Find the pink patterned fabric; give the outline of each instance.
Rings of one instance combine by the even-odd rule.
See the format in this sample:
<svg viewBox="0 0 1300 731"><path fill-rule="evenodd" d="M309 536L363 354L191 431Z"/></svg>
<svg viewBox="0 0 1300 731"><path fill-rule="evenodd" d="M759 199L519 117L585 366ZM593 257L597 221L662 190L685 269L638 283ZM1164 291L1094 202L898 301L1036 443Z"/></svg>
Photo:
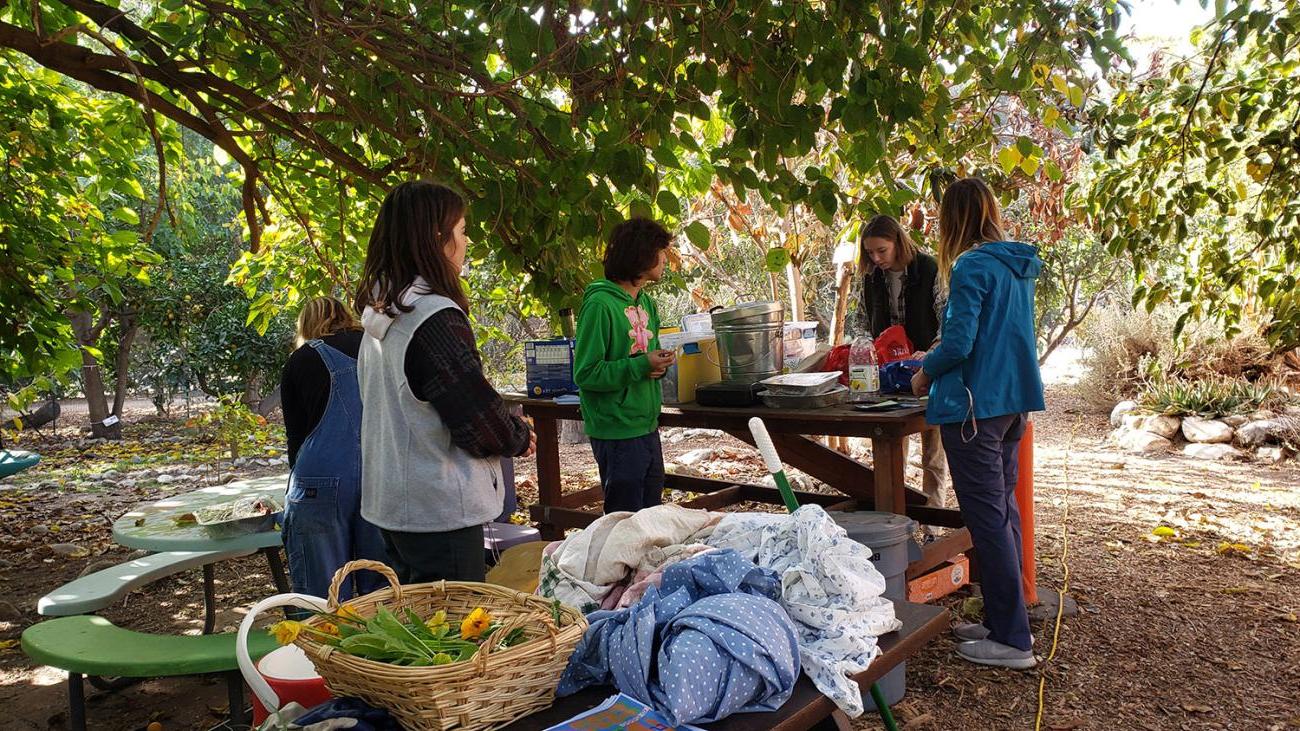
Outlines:
<svg viewBox="0 0 1300 731"><path fill-rule="evenodd" d="M636 305L625 308L624 313L631 327L627 335L633 340L629 354L643 353L647 351L652 335L648 328L649 320L649 315L644 309Z"/></svg>

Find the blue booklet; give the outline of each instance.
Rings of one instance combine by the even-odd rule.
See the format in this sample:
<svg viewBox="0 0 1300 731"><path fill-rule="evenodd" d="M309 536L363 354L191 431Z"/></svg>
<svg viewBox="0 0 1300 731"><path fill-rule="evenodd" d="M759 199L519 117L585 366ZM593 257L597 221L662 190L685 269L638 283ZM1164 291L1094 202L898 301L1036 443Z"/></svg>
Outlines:
<svg viewBox="0 0 1300 731"><path fill-rule="evenodd" d="M620 693L609 698L597 707L582 713L558 725L550 727L545 731L704 731L697 727L689 725L672 726L661 714L637 700L625 694Z"/></svg>

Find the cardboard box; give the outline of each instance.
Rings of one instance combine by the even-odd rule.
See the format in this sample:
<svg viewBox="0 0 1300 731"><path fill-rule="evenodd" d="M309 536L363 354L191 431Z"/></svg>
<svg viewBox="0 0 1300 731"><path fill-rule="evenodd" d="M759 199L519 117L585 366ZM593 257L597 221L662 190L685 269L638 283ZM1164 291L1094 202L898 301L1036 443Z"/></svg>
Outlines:
<svg viewBox="0 0 1300 731"><path fill-rule="evenodd" d="M792 369L802 360L813 354L817 347L817 331L818 323L814 321L797 321L785 323L783 333L784 368Z"/></svg>
<svg viewBox="0 0 1300 731"><path fill-rule="evenodd" d="M919 603L928 603L947 595L969 583L969 562L965 554L959 554L934 570L909 582L907 596L908 602Z"/></svg>

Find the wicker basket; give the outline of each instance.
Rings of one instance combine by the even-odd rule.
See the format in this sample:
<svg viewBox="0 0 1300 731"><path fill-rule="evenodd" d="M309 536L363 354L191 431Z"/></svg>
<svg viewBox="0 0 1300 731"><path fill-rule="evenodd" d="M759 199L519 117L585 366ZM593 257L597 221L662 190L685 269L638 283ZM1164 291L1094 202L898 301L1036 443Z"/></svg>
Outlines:
<svg viewBox="0 0 1300 731"><path fill-rule="evenodd" d="M338 589L349 573L369 568L383 574L391 586L346 602L365 616L371 616L380 604L395 612L408 607L424 618L444 609L449 617L461 617L481 606L504 623L470 660L446 665L426 667L399 666L350 655L300 633L294 642L304 650L334 695L357 697L391 712L405 728L414 731L484 731L501 727L551 704L556 687L571 654L588 626L583 614L568 606L561 607L561 627L554 627L550 600L490 584L446 581L402 586L390 568L378 562L362 560L348 563L334 575L327 600L330 612L338 608ZM491 651L499 640L521 626L527 639L509 648ZM317 626L326 620L315 616L305 623Z"/></svg>

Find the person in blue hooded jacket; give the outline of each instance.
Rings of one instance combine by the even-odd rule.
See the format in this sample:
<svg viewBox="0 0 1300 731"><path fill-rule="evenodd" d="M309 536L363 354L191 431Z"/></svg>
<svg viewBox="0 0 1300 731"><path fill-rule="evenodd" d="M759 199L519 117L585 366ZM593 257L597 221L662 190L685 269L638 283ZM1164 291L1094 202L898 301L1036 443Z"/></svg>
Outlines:
<svg viewBox="0 0 1300 731"><path fill-rule="evenodd" d="M1018 450L1029 412L1045 409L1041 377L1037 360L1034 309L1035 286L1042 264L1033 245L1005 240L998 203L991 190L980 179L968 178L953 183L942 196L939 219L939 275L948 279L949 296L942 324L943 340L929 352L911 385L916 396L928 394L927 422L938 425L963 520L969 530L979 561L986 620L981 624L962 624L953 629L961 641L956 650L959 657L975 663L1021 669L1036 665L1021 582L1022 552L1019 515L1015 496L1018 468Z"/></svg>

